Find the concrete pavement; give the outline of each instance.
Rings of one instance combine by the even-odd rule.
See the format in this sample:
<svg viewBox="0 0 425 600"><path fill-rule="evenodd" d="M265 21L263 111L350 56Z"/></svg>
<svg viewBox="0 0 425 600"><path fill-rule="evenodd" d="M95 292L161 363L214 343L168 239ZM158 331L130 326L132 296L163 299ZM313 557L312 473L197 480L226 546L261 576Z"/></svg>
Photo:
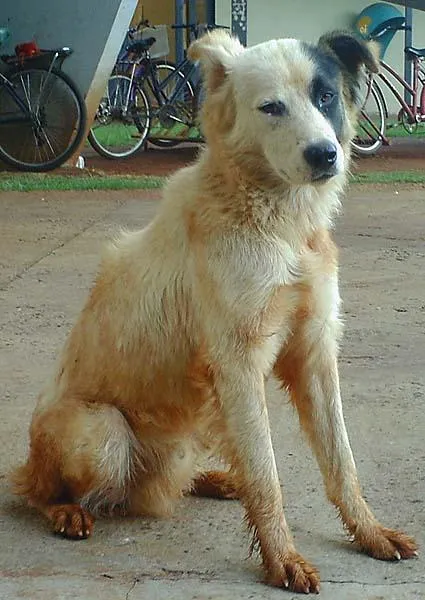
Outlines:
<svg viewBox="0 0 425 600"><path fill-rule="evenodd" d="M144 192L78 192L1 193L0 202L0 600L27 598L31 600L233 600L295 598L291 593L260 585L261 571L257 560L247 558L248 538L241 525L242 511L238 502L185 498L171 521L132 519L97 520L94 538L76 543L52 536L45 522L10 493L6 479L7 470L25 457L29 422L37 395L53 367L54 360L84 300L97 265L102 242L120 226L141 227L155 214L157 198ZM347 425L365 494L380 519L387 525L401 527L424 543L425 507L425 411L424 336L425 314L425 206L423 189L368 188L352 187L337 225L337 239L341 247L341 281L346 328L341 357L341 379ZM323 600L418 600L425 597L424 558L395 564L378 562L360 554L347 541L333 509L326 503L317 467L302 437L294 413L272 384L269 389L270 409L276 455L287 507L286 514L300 551L321 569Z"/></svg>

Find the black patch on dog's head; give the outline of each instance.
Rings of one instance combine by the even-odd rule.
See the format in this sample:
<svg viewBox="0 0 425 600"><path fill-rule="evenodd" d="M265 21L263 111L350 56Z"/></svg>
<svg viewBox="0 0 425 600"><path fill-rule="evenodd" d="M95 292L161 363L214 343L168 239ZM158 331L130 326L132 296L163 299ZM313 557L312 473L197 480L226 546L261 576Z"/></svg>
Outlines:
<svg viewBox="0 0 425 600"><path fill-rule="evenodd" d="M378 72L379 64L377 56L374 52L374 48L373 43L360 40L350 33L343 31L334 31L324 35L319 39L318 48L333 58L339 63L346 87L350 95L351 101L356 105L358 98L359 79L361 75L361 67L365 66L367 70L374 73Z"/></svg>
<svg viewBox="0 0 425 600"><path fill-rule="evenodd" d="M344 109L341 97L341 85L342 77L340 65L337 60L320 48L309 44L304 44L304 49L307 54L314 64L315 68L310 90L311 101L330 122L336 134L338 140L340 140L343 129L344 121ZM321 99L324 94L332 94L332 100L328 103L322 104Z"/></svg>

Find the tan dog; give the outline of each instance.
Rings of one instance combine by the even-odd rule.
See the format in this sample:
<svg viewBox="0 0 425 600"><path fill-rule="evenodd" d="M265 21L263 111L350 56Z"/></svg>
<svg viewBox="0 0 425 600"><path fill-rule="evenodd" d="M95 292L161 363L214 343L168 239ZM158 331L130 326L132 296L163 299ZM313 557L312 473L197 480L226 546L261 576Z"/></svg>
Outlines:
<svg viewBox="0 0 425 600"><path fill-rule="evenodd" d="M192 44L191 54L204 68L207 86L202 123L208 144L196 164L177 173L166 186L159 214L145 230L123 235L107 252L90 297L66 344L56 375L41 396L31 424L29 461L15 473L15 489L51 520L54 531L70 538L85 538L93 532L93 511L119 509L131 514L167 515L185 491L220 497L240 497L261 552L267 582L299 592L318 592L319 572L297 553L285 519L270 433L265 394L265 380L273 371L288 391L320 465L328 496L337 508L346 528L363 551L378 559L409 558L416 554L416 542L402 533L384 528L374 517L361 494L342 413L337 364L338 342L340 334L337 253L329 232L346 176L355 117L357 81L362 65L376 71L376 61L369 48L345 33L328 34L315 47L295 40L275 40L246 49L224 32L215 32ZM230 466L229 472L201 472L202 458L212 452L225 458Z"/></svg>

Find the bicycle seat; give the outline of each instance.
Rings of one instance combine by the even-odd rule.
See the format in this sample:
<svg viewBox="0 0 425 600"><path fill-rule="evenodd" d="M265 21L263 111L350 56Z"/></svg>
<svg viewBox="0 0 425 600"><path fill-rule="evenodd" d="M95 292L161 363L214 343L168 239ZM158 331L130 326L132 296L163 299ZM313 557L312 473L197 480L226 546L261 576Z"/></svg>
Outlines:
<svg viewBox="0 0 425 600"><path fill-rule="evenodd" d="M44 49L40 49L40 53L45 56L49 56L53 57L56 54L64 60L66 58L70 56L73 52L72 48L66 47L59 47L61 48Z"/></svg>
<svg viewBox="0 0 425 600"><path fill-rule="evenodd" d="M425 48L418 49L411 46L405 48L405 52L408 56L413 57L425 57Z"/></svg>
<svg viewBox="0 0 425 600"><path fill-rule="evenodd" d="M152 37L149 38L145 39L144 39L130 43L127 47L126 50L129 52L133 52L137 54L141 54L147 50L156 42L156 38Z"/></svg>
<svg viewBox="0 0 425 600"><path fill-rule="evenodd" d="M70 56L73 52L73 51L71 48L67 47L62 47L54 50L54 52L58 52L60 56L64 56L66 57Z"/></svg>

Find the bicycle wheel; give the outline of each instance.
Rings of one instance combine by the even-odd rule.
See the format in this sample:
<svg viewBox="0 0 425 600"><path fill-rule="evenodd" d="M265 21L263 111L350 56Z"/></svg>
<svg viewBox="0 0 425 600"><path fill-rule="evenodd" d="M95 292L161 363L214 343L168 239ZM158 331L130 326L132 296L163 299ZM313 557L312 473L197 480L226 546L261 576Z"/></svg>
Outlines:
<svg viewBox="0 0 425 600"><path fill-rule="evenodd" d="M174 92L180 79L185 77L184 73L169 63L160 63L155 65L154 70L155 76L159 86L173 71L174 74L163 88L160 93L161 102L155 94L149 81L145 82L144 88L148 96L150 105L152 109L152 125L149 137L149 141L152 145L163 148L175 147L184 140L172 139L173 134L176 134L185 128L184 123L192 122L195 103L195 96L193 86L189 80L185 82L179 95L173 104L168 104L168 100ZM163 138L157 137L162 131L171 137ZM166 105L161 112L161 104Z"/></svg>
<svg viewBox="0 0 425 600"><path fill-rule="evenodd" d="M60 70L53 69L49 71L43 68L31 67L32 68L13 72L8 78L17 94L29 111L29 119L19 120L23 115L23 111L14 100L6 86L0 86L0 104L2 117L11 117L11 123L0 122L0 158L8 164L21 170L40 172L53 169L64 163L74 152L81 141L85 132L86 120L86 109L84 101L73 81Z"/></svg>
<svg viewBox="0 0 425 600"><path fill-rule="evenodd" d="M122 75L114 75L109 78L106 90L96 113L95 120L88 136L88 140L92 147L101 155L109 159L117 159L129 157L136 153L144 144L150 127L150 105L145 93L139 86L135 85L129 77Z"/></svg>
<svg viewBox="0 0 425 600"><path fill-rule="evenodd" d="M402 108L398 114L398 122L401 123L405 131L410 135L414 134L417 130L419 125L419 121L415 120ZM418 110L420 110L420 106L419 108ZM413 107L412 108L413 111Z"/></svg>
<svg viewBox="0 0 425 600"><path fill-rule="evenodd" d="M386 115L382 91L374 80L371 83L368 76L361 85L360 93L363 100L358 119L357 128L357 133L352 142L352 146L356 153L360 155L370 155L376 153L378 149L382 146L386 123Z"/></svg>

